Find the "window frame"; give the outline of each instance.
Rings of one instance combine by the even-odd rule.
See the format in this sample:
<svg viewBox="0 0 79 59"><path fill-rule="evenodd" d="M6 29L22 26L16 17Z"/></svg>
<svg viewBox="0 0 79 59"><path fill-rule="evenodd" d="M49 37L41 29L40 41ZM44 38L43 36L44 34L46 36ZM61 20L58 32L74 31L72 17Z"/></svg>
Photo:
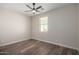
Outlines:
<svg viewBox="0 0 79 59"><path fill-rule="evenodd" d="M40 31L42 32L48 32L48 22L48 17L46 16L42 17L41 16L39 20L40 24ZM43 18L47 18L46 20L47 22L45 23L41 23L41 19ZM46 25L47 26L46 31L43 29L42 31L41 28L42 30L41 26L45 26Z"/></svg>

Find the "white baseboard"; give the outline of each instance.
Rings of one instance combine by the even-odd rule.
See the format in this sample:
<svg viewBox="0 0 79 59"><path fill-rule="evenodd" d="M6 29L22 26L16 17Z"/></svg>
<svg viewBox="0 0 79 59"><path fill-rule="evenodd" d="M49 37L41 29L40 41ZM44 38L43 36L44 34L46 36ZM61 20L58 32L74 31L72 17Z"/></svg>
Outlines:
<svg viewBox="0 0 79 59"><path fill-rule="evenodd" d="M19 40L16 41L8 42L4 44L0 44L0 48L2 46L4 46L12 44L19 42L26 40L29 40L31 38L27 38Z"/></svg>
<svg viewBox="0 0 79 59"><path fill-rule="evenodd" d="M58 43L45 40L43 40L38 38L34 39L37 40L49 43L61 46L69 48L78 50L79 52L79 49L75 47L70 46Z"/></svg>

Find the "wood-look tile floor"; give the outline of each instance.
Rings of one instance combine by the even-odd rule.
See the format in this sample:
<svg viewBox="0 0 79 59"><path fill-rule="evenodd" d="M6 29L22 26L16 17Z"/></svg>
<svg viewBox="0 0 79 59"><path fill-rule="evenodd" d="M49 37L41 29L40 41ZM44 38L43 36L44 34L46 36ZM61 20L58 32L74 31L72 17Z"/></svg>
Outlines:
<svg viewBox="0 0 79 59"><path fill-rule="evenodd" d="M0 48L0 55L76 55L77 54L77 50L72 49L63 47L61 46L56 45L45 42L40 41L38 40L31 39L24 41L13 44L1 47Z"/></svg>

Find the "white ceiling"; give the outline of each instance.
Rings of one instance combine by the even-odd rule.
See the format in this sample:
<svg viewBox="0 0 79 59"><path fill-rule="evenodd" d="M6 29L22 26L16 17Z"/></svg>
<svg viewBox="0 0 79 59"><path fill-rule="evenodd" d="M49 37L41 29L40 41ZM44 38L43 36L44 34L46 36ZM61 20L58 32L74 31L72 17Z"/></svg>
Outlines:
<svg viewBox="0 0 79 59"><path fill-rule="evenodd" d="M32 4L30 3L0 3L0 8L10 9L10 10L18 12L26 15L33 16L33 13L31 12L25 12L23 11L30 10L29 8L24 5L26 4L32 7ZM70 5L67 3L36 3L36 7L40 6L40 5L45 9L43 10L40 9L41 13L40 11L39 14L52 10L56 8L63 7L61 6Z"/></svg>

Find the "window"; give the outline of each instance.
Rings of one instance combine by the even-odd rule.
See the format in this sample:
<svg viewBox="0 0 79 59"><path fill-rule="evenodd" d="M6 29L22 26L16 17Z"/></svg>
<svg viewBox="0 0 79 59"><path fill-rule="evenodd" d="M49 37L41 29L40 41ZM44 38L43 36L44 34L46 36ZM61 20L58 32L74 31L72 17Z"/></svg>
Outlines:
<svg viewBox="0 0 79 59"><path fill-rule="evenodd" d="M40 19L40 28L41 32L47 32L48 30L48 17L43 17L41 18Z"/></svg>

